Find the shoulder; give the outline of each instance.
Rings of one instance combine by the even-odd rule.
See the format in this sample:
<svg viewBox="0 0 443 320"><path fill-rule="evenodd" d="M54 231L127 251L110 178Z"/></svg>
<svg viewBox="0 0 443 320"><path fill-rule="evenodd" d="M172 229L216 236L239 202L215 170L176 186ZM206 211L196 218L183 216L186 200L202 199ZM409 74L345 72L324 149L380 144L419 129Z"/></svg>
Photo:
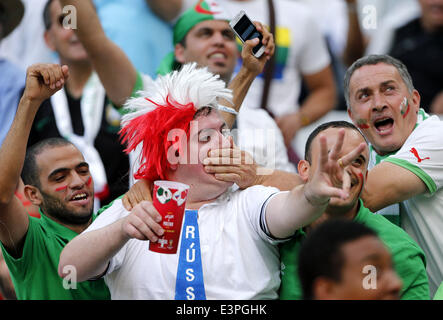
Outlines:
<svg viewBox="0 0 443 320"><path fill-rule="evenodd" d="M392 253L395 254L402 252L415 252L419 254L424 256L423 252L417 244L404 230L387 220L384 216L380 214L376 214L372 213L368 208L364 208L361 215L362 219L358 221L371 228L376 231L381 240L388 246Z"/></svg>
<svg viewBox="0 0 443 320"><path fill-rule="evenodd" d="M92 224L84 231L86 232L93 231L111 224L128 215L130 212L125 209L122 202L121 197L119 197L104 207L99 210L96 215L94 215Z"/></svg>
<svg viewBox="0 0 443 320"><path fill-rule="evenodd" d="M257 198L266 197L276 193L280 192L280 190L274 187L270 187L259 185L255 185L250 187L243 190L239 190L237 191L239 196L244 197L253 198Z"/></svg>
<svg viewBox="0 0 443 320"><path fill-rule="evenodd" d="M257 185L242 190L238 190L234 192L228 194L228 205L237 210L243 211L248 213L248 215L252 215L259 214L268 200L272 198L276 194L281 193L279 189L272 187L268 187Z"/></svg>
<svg viewBox="0 0 443 320"><path fill-rule="evenodd" d="M237 118L238 123L239 121L239 129L243 129L245 127L244 129L250 129L254 128L267 129L278 129L276 122L272 118L265 110L261 109L246 107L244 108L242 107L239 112Z"/></svg>
<svg viewBox="0 0 443 320"><path fill-rule="evenodd" d="M412 140L421 139L425 141L435 141L439 143L439 144L443 146L443 141L438 134L443 133L443 122L438 117L434 115L426 118L422 121L418 123L416 127L412 132L410 136L406 142Z"/></svg>

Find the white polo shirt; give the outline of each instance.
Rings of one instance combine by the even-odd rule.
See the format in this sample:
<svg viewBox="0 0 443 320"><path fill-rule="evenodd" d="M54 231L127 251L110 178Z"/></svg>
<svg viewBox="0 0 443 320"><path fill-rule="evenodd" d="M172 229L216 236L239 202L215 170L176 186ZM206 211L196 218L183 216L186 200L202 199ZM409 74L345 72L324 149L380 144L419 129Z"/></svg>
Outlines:
<svg viewBox="0 0 443 320"><path fill-rule="evenodd" d="M261 227L262 213L269 199L280 191L276 188L257 186L243 190L225 193L214 202L202 206L198 211L198 219L204 284L207 299L277 299L280 282L280 264L278 242L268 237ZM149 242L131 238L111 260L105 278L113 299L174 299L180 243L177 254L159 254L148 250ZM93 222L86 232L101 228L126 216L130 213L125 210L119 198Z"/></svg>
<svg viewBox="0 0 443 320"><path fill-rule="evenodd" d="M398 165L414 173L426 184L428 192L409 199L400 204L401 227L420 245L426 255L431 294L433 294L443 280L443 122L436 116L429 116L420 108L416 127L400 149L395 153L382 160Z"/></svg>

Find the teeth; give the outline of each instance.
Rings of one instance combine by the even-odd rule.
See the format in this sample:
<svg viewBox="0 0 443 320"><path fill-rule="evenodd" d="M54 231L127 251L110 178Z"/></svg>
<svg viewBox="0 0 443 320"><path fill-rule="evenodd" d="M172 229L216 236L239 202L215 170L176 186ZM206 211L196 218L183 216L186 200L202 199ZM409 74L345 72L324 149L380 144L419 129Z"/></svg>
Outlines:
<svg viewBox="0 0 443 320"><path fill-rule="evenodd" d="M212 58L224 58L224 55L221 53L215 53L210 56Z"/></svg>
<svg viewBox="0 0 443 320"><path fill-rule="evenodd" d="M78 194L73 197L72 200L77 200L82 199L87 197L87 194L85 193L80 193L82 194Z"/></svg>

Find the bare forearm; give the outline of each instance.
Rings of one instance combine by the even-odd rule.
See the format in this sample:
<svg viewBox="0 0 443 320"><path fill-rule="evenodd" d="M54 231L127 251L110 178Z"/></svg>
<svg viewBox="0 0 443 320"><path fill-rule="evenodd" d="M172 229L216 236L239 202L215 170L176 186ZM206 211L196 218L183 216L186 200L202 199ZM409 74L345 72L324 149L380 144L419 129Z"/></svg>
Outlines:
<svg viewBox="0 0 443 320"><path fill-rule="evenodd" d="M351 4L348 3L348 19L349 23L348 30L346 46L343 55L343 60L347 66L350 66L354 61L363 56L365 49L365 43L363 35L360 27L356 5L355 3Z"/></svg>
<svg viewBox="0 0 443 320"><path fill-rule="evenodd" d="M168 22L172 20L177 17L180 12L182 5L183 0L169 0L167 1L163 0L146 0L146 2L154 13L164 20Z"/></svg>
<svg viewBox="0 0 443 320"><path fill-rule="evenodd" d="M267 186L275 187L282 191L287 191L291 190L297 186L303 184L303 180L301 178L298 174L279 170L272 170L274 171L270 174L258 176L258 180L256 184Z"/></svg>
<svg viewBox="0 0 443 320"><path fill-rule="evenodd" d="M256 76L257 75L248 70L244 67L242 67L239 72L234 79L233 78L228 87L229 89L233 90L233 106L232 106L227 102L222 101L221 104L225 105L229 107L233 107L233 109L238 112L250 87ZM230 113L223 112L223 117L230 129L234 123L236 116Z"/></svg>
<svg viewBox="0 0 443 320"><path fill-rule="evenodd" d="M324 212L327 204L327 199L313 200L308 200L306 194L305 185L299 185L292 189L289 193L276 196L267 208L266 217L268 228L272 235L277 238L286 238L294 234L296 230L313 222ZM276 199L279 196L282 198Z"/></svg>
<svg viewBox="0 0 443 320"><path fill-rule="evenodd" d="M65 267L70 266L74 266L77 273L77 277L78 281L85 281L100 275L105 271L111 258L119 251L128 240L121 231L121 224L122 219L106 227L79 235L66 245L60 256L59 267L59 275L63 278Z"/></svg>
<svg viewBox="0 0 443 320"><path fill-rule="evenodd" d="M0 167L0 195L1 203L10 203L18 184L26 153L26 147L34 117L41 102L30 100L22 96L14 120L8 133L0 149L0 163L2 164Z"/></svg>
<svg viewBox="0 0 443 320"><path fill-rule="evenodd" d="M106 36L91 0L60 0L63 5L73 5L77 11L77 28L74 30L85 48L92 63L104 87L109 98L118 106L122 105L131 94L136 82L136 70L124 52Z"/></svg>

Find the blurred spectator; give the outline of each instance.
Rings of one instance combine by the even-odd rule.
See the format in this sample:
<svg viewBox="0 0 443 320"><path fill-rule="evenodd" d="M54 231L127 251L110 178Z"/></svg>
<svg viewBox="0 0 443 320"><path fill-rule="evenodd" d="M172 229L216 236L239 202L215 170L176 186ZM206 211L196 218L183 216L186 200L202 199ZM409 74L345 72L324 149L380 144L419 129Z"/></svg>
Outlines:
<svg viewBox="0 0 443 320"><path fill-rule="evenodd" d="M308 226L300 230L291 241L283 244L280 251L282 266L282 282L280 290L280 299L293 299L298 300L302 298L300 280L297 275L298 263L298 254L303 241L318 225L326 220L341 219L358 222L374 230L391 253L395 271L404 283L400 295L401 299L409 300L430 299L428 279L426 271L426 262L424 252L410 236L400 228L396 226L380 215L375 215L364 207L360 196L364 186L370 152L366 149L359 158L346 168L350 176L350 196L347 200L332 199L322 216ZM342 154L365 142L364 138L357 127L348 122L340 121L325 123L316 128L311 134L306 145L305 159L299 162L298 171L304 182L309 181L317 169L316 165L320 151L319 135L323 133L327 138L328 149L332 150L331 146L339 139L340 130L344 130L344 136ZM336 157L343 157L340 153Z"/></svg>
<svg viewBox="0 0 443 320"><path fill-rule="evenodd" d="M24 88L25 82L25 73L8 60L0 57L0 147L12 123L19 100ZM2 39L9 35L20 22L24 13L24 6L20 1L6 0L0 0L0 44Z"/></svg>
<svg viewBox="0 0 443 320"><path fill-rule="evenodd" d="M374 43L381 42L383 43L369 47L367 53L382 54L386 53L402 61L408 69L414 81L415 88L420 92L422 109L428 112L443 114L443 62L442 58L443 52L443 0L418 0L421 10L421 14L415 18L402 25L396 26L391 29L390 37L383 42L376 38L373 39Z"/></svg>
<svg viewBox="0 0 443 320"><path fill-rule="evenodd" d="M336 106L336 94L330 56L328 52L326 43L309 9L303 4L287 0L272 1L275 11L275 36L276 47L274 71L267 103L267 109L274 117L284 137L286 146L293 146L294 137L299 129L320 118ZM270 12L269 0L223 0L221 3L233 18L241 10L245 11L252 20L261 21L266 24L270 24ZM245 106L253 108L260 108L262 103L262 96L264 85L264 73L253 82L245 101ZM302 79L305 83L308 93L301 106L298 102ZM290 152L292 162L297 161L297 156Z"/></svg>
<svg viewBox="0 0 443 320"><path fill-rule="evenodd" d="M325 39L331 58L331 64L337 89L337 99L336 110L346 110L346 106L343 94L343 87L342 80L346 70L343 58L347 41L347 37L348 19L345 0L331 0L327 1L317 0L296 0L297 2L301 2L311 9L312 15L319 27L322 34ZM306 94L306 87L303 82L301 96L299 100L303 101Z"/></svg>
<svg viewBox="0 0 443 320"><path fill-rule="evenodd" d="M97 76L93 71L93 67L85 50L72 29L68 26L63 26L65 16L62 12L62 8L58 0L49 0L44 10L45 32L45 40L49 48L57 52L60 59L60 63L69 66L70 74L64 89L59 91L49 99L44 101L35 118L29 139L28 146L46 138L62 136L75 144L82 152L90 166L95 183L95 208L108 203L128 190L129 186L128 174L129 166L129 160L123 149L117 134L120 127L120 114L106 96L104 89Z"/></svg>
<svg viewBox="0 0 443 320"><path fill-rule="evenodd" d="M368 53L381 51L386 52L384 48L388 45L392 38L392 34L394 29L406 23L420 14L420 9L417 0L345 0L347 5L348 22L349 24L348 29L347 46L344 53L344 58L347 66L349 66L356 60L364 55L366 49Z"/></svg>
<svg viewBox="0 0 443 320"><path fill-rule="evenodd" d="M106 35L123 50L138 70L152 77L156 77L156 70L160 62L165 55L173 50L172 43L172 27L168 22L172 17L176 15L181 7L181 1L176 0L172 1L156 0L94 0L98 15Z"/></svg>
<svg viewBox="0 0 443 320"><path fill-rule="evenodd" d="M20 24L0 45L0 56L4 57L18 66L23 70L23 79L24 77L24 71L31 65L36 63L55 62L57 59L56 54L46 46L43 36L45 30L42 18L43 10L47 0L21 0L23 2L25 10L23 18ZM17 1L9 1L12 2L20 2L20 0Z"/></svg>
<svg viewBox="0 0 443 320"><path fill-rule="evenodd" d="M391 255L383 243L373 230L357 222L338 219L323 223L318 227L307 237L300 250L299 261L299 275L303 292L303 298L307 300L389 300L398 299L402 284L393 268Z"/></svg>
<svg viewBox="0 0 443 320"><path fill-rule="evenodd" d="M172 27L168 22L177 14L181 7L181 0L166 1L160 0L93 0L107 35L118 45L122 48L139 70L155 77L155 71L163 56L172 50L171 42L172 36ZM9 60L24 70L29 66L35 63L54 62L58 60L56 52L49 49L42 38L46 28L41 18L47 0L22 0L26 9L22 22L3 42L0 46L0 56ZM149 32L140 32L140 30L149 30Z"/></svg>

